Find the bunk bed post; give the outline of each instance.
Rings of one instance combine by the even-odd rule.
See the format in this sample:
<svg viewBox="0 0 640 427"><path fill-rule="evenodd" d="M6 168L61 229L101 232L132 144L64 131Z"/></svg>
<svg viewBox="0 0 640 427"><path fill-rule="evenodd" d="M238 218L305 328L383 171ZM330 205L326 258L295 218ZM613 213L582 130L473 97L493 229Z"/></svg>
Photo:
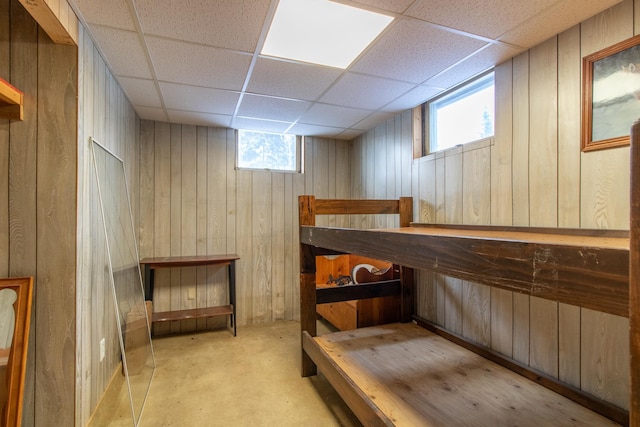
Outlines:
<svg viewBox="0 0 640 427"><path fill-rule="evenodd" d="M640 120L637 120L631 128L631 152L630 159L631 181L630 186L631 190L630 217L630 241L629 302L630 336L630 384L630 426L640 426Z"/></svg>
<svg viewBox="0 0 640 427"><path fill-rule="evenodd" d="M301 368L303 377L312 376L317 374L317 368L311 359L302 348L302 332L306 331L312 336L316 336L316 322L317 318L316 309L316 285L315 281L316 267L315 257L310 246L300 243L300 315L301 337ZM301 195L299 198L299 225L315 226L315 196Z"/></svg>
<svg viewBox="0 0 640 427"><path fill-rule="evenodd" d="M415 274L412 268L401 266L400 269L400 276L402 285L400 315L400 321L404 323L412 321L412 317L415 312L415 305L414 301L415 289ZM400 197L399 202L399 227L409 227L413 219L413 197Z"/></svg>

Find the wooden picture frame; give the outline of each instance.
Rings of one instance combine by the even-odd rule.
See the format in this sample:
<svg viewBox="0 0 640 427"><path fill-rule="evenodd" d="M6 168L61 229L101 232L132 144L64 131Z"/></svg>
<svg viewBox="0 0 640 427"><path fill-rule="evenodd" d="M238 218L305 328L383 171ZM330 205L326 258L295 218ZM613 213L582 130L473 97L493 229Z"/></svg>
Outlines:
<svg viewBox="0 0 640 427"><path fill-rule="evenodd" d="M584 152L630 145L630 127L640 116L640 34L584 57L582 65L583 78L582 103L582 151Z"/></svg>
<svg viewBox="0 0 640 427"><path fill-rule="evenodd" d="M25 374L27 361L27 352L31 315L31 308L33 288L33 278L28 276L23 278L6 278L0 279L0 348L0 377L5 378L0 384L0 401L2 405L2 417L0 425L9 427L20 426L22 413Z"/></svg>

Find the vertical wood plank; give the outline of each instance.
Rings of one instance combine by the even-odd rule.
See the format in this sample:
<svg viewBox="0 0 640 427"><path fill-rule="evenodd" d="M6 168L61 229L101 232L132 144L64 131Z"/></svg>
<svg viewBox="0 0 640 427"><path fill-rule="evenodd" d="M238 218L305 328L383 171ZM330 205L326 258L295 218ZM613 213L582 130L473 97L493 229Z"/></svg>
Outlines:
<svg viewBox="0 0 640 427"><path fill-rule="evenodd" d="M254 171L252 178L252 190L253 194L251 207L252 211L253 226L252 242L253 250L252 281L252 307L251 316L254 323L261 323L271 321L271 314L273 296L271 258L271 219L272 214L271 191L272 177L270 172Z"/></svg>
<svg viewBox="0 0 640 427"><path fill-rule="evenodd" d="M10 57L12 83L23 90L27 94L24 109L24 121L12 121L9 127L11 137L8 146L10 161L8 165L8 199L8 228L10 239L8 251L11 254L8 275L16 277L33 274L36 268L36 235L33 231L37 229L36 212L37 153L38 149L36 142L38 138L38 66L37 62L38 48L37 40L38 34L38 26L21 7L17 6L12 8L11 18L18 25L12 25L11 37L12 43L23 45L24 49L13 49Z"/></svg>
<svg viewBox="0 0 640 427"><path fill-rule="evenodd" d="M491 218L491 197L492 193L491 184L491 152L490 147L485 147L463 152L462 187L462 196L463 200L462 205L462 221L464 224L485 225L489 225Z"/></svg>
<svg viewBox="0 0 640 427"><path fill-rule="evenodd" d="M293 258L294 282L292 287L293 313L293 319L295 320L302 321L300 311L300 306L301 296L300 292L301 286L301 272L300 268L301 262L300 258L299 233L298 199L298 196L303 194L304 188L304 176L300 175L294 175L292 184L293 190L292 204L294 211L292 224L293 228Z"/></svg>
<svg viewBox="0 0 640 427"><path fill-rule="evenodd" d="M436 197L436 184L437 180L436 175L436 162L432 160L420 159L418 162L419 189L418 196L419 202L418 221L428 223L432 223L436 222L436 215L435 211L437 202Z"/></svg>
<svg viewBox="0 0 640 427"><path fill-rule="evenodd" d="M182 134L181 125L173 124L170 127L170 237L170 256L181 256L181 226L182 222L181 218L182 206L181 200L182 196ZM182 269L176 268L170 269L170 311L181 310L182 300L181 277ZM181 321L173 321L170 326L173 333L181 332Z"/></svg>
<svg viewBox="0 0 640 427"><path fill-rule="evenodd" d="M580 29L578 25L558 35L558 196L558 227L580 228L580 192L575 190L580 186L580 162L581 90L580 86L581 80Z"/></svg>
<svg viewBox="0 0 640 427"><path fill-rule="evenodd" d="M236 175L237 181L237 210L236 237L237 253L240 257L240 261L236 263L236 271L237 281L236 298L238 305L236 314L239 324L252 324L253 320L252 316L253 310L253 267L254 263L253 244L253 225L252 216L253 212L252 205L253 201L252 172L244 170L238 170Z"/></svg>
<svg viewBox="0 0 640 427"><path fill-rule="evenodd" d="M445 293L444 297L445 313L445 327L456 334L462 335L463 331L463 281L460 279L443 276L444 280L444 284L443 289Z"/></svg>
<svg viewBox="0 0 640 427"><path fill-rule="evenodd" d="M226 253L238 253L237 246L237 230L236 226L238 216L237 191L237 174L235 169L235 165L237 149L237 131L230 129L225 129L226 141L226 209L225 213L226 221ZM225 273L222 275L223 282L221 286L226 296L227 288L227 282ZM238 285L238 276L236 275L236 288ZM236 264L236 272L237 274L237 262ZM235 303L238 304L237 298ZM240 286L245 286L245 283Z"/></svg>
<svg viewBox="0 0 640 427"><path fill-rule="evenodd" d="M529 57L530 76L529 81L529 103L530 123L535 124L529 128L529 193L530 225L552 227L557 226L557 180L557 149L557 38L552 38L547 41L531 49Z"/></svg>
<svg viewBox="0 0 640 427"><path fill-rule="evenodd" d="M36 189L37 207L37 270L38 290L35 294L35 329L37 354L36 359L35 425L46 425L52 418L62 425L72 425L75 418L75 359L76 337L66 331L75 331L76 313L74 309L76 286L76 179L77 163L76 152L77 123L76 102L78 91L76 78L68 78L77 75L77 47L54 45L47 36L40 33L38 43L38 116L47 117L47 121L38 121L38 172ZM50 390L60 390L52 394Z"/></svg>
<svg viewBox="0 0 640 427"><path fill-rule="evenodd" d="M144 120L140 126L140 188L139 192L140 204L140 217L139 236L140 258L153 257L154 247L154 206L155 184L154 176L155 164L155 152L154 148L155 132L155 126L152 121Z"/></svg>
<svg viewBox="0 0 640 427"><path fill-rule="evenodd" d="M513 354L513 293L499 288L491 288L491 348L496 351L501 353L511 358Z"/></svg>
<svg viewBox="0 0 640 427"><path fill-rule="evenodd" d="M284 267L285 271L284 298L284 319L293 319L294 315L294 306L300 303L294 299L295 290L299 285L299 280L298 265L294 263L294 253L299 251L295 237L299 229L293 227L297 225L297 203L293 202L298 200L294 188L294 177L300 174L286 174L284 177L284 210L283 214L284 228Z"/></svg>
<svg viewBox="0 0 640 427"><path fill-rule="evenodd" d="M285 228L284 218L285 196L285 174L281 173L273 173L271 185L271 229L270 233L271 239L271 281L272 287L271 316L271 320L284 320L285 304Z"/></svg>
<svg viewBox="0 0 640 427"><path fill-rule="evenodd" d="M443 152L435 153L435 223L446 223L446 207L447 203L446 180L446 165L444 154Z"/></svg>
<svg viewBox="0 0 640 427"><path fill-rule="evenodd" d="M208 232L207 225L207 215L208 211L207 207L208 185L207 173L208 155L208 129L205 127L197 127L196 144L197 157L196 166L196 255L207 255ZM207 307L207 266L201 266L196 268L196 307L200 308ZM207 326L207 319L197 319L196 326L196 330L204 330Z"/></svg>
<svg viewBox="0 0 640 427"><path fill-rule="evenodd" d="M335 144L336 173L335 180L335 198L342 199L346 199L350 198L351 168L351 156L348 142L336 141ZM341 215L336 218L336 226L343 227L349 227L349 216Z"/></svg>
<svg viewBox="0 0 640 427"><path fill-rule="evenodd" d="M400 162L400 166L395 172L402 171L401 182L401 187L399 196L405 196L413 194L412 189L413 177L414 173L413 169L412 142L414 137L413 132L413 114L411 110L407 110L402 113L401 118L402 122L401 129L401 150L399 154ZM417 211L414 206L414 216Z"/></svg>
<svg viewBox="0 0 640 427"><path fill-rule="evenodd" d="M558 377L558 303L536 297L530 297L530 366L548 374L556 378Z"/></svg>
<svg viewBox="0 0 640 427"><path fill-rule="evenodd" d="M495 68L495 131L494 144L491 149L491 225L512 225L513 212L512 207L513 194L512 161L513 133L513 61L509 60Z"/></svg>
<svg viewBox="0 0 640 427"><path fill-rule="evenodd" d="M487 286L464 281L463 285L462 306L463 304L462 327L462 335L483 346L489 347L491 343L491 288Z"/></svg>
<svg viewBox="0 0 640 427"><path fill-rule="evenodd" d="M181 178L180 227L181 243L180 254L184 256L195 255L196 251L197 237L196 233L197 221L196 199L197 195L197 175L197 140L196 127L191 125L182 125L181 164ZM196 299L190 299L190 294L196 294L196 267L184 267L181 272L181 309L191 309L196 308ZM181 332L194 331L196 327L196 319L181 320Z"/></svg>
<svg viewBox="0 0 640 427"><path fill-rule="evenodd" d="M446 184L444 185L445 213L446 224L461 224L463 220L463 160L461 147L457 147L445 152L444 165L445 163L445 180ZM437 187L440 188L440 182Z"/></svg>
<svg viewBox="0 0 640 427"><path fill-rule="evenodd" d="M513 58L513 149L512 153L513 189L513 225L520 226L529 226L529 141L529 53L525 52Z"/></svg>
<svg viewBox="0 0 640 427"><path fill-rule="evenodd" d="M154 122L155 133L154 148L155 159L154 167L154 256L171 256L171 235L169 231L171 227L171 142L170 134L171 128L168 123ZM169 269L159 269L155 274L155 285L153 299L153 308L154 312L170 311L171 307L170 290L171 273ZM154 326L154 332L158 334L171 332L171 325L163 322Z"/></svg>
<svg viewBox="0 0 640 427"><path fill-rule="evenodd" d="M3 277L7 277L9 273L9 176L9 168L10 120L6 119L0 119L0 201L2 201L0 212L0 255L0 273ZM0 2L0 42L0 75L6 80L10 80L11 72L10 23L10 6L8 0L4 0Z"/></svg>
<svg viewBox="0 0 640 427"><path fill-rule="evenodd" d="M580 326L580 307L560 303L558 309L558 320L559 324L558 329L558 350L559 354L558 361L558 378L562 381L580 389L580 343L581 339Z"/></svg>
<svg viewBox="0 0 640 427"><path fill-rule="evenodd" d="M229 218L228 211L233 208L229 205L228 197L235 193L235 188L228 189L229 170L234 166L229 166L227 134L227 130L220 128L207 128L207 162L205 172L207 189L206 196L206 228L207 232L206 239L206 249L209 254L225 253L234 251L228 249L228 235L235 224L228 223ZM227 303L227 277L226 268L218 266L208 266L206 270L206 278L205 305L210 306L222 305ZM215 328L223 325L221 318L211 318L206 321L207 328ZM239 275L236 279L236 286L240 286ZM243 260L236 263L237 268ZM238 298L236 306L241 305ZM231 165L235 164L233 159Z"/></svg>
<svg viewBox="0 0 640 427"><path fill-rule="evenodd" d="M513 293L513 358L516 360L525 364L529 364L530 332L530 325L529 310L530 296L517 293Z"/></svg>
<svg viewBox="0 0 640 427"><path fill-rule="evenodd" d="M581 372L581 383L583 390L626 409L629 409L629 342L628 338L629 322L627 318L597 312L587 309L582 309L581 348L582 357Z"/></svg>

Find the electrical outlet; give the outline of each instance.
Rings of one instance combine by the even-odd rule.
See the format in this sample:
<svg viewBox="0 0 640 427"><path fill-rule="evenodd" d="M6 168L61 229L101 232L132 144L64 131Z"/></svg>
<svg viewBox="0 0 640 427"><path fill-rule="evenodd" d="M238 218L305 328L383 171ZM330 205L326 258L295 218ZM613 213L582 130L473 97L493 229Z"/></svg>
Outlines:
<svg viewBox="0 0 640 427"><path fill-rule="evenodd" d="M105 343L105 338L102 338L100 341L100 361L103 361L105 357L106 352Z"/></svg>
<svg viewBox="0 0 640 427"><path fill-rule="evenodd" d="M189 288L188 289L188 300L192 300L196 299L196 289L195 287L191 287Z"/></svg>

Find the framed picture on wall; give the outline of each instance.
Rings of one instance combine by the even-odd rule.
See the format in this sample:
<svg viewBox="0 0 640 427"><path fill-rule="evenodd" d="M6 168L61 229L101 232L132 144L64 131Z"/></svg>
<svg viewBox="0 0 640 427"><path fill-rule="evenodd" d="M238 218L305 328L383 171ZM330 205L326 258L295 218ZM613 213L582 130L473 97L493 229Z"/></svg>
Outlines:
<svg viewBox="0 0 640 427"><path fill-rule="evenodd" d="M582 151L591 151L628 145L630 141L630 127L640 116L640 34L587 56L583 58L582 125Z"/></svg>
<svg viewBox="0 0 640 427"><path fill-rule="evenodd" d="M27 352L31 315L31 305L33 289L33 277L25 277L21 278L0 278L0 404L2 408L0 425L5 426L19 426L21 422L27 358Z"/></svg>

